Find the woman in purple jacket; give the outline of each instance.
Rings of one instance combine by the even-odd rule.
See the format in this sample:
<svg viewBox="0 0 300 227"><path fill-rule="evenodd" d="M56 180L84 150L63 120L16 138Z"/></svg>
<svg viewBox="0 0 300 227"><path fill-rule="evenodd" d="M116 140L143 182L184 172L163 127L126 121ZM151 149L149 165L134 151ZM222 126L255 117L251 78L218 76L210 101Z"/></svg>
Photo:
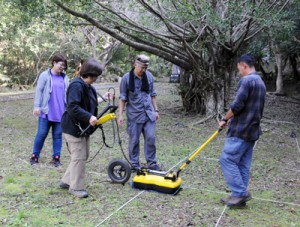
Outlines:
<svg viewBox="0 0 300 227"><path fill-rule="evenodd" d="M61 165L60 161L60 157L62 146L62 139L61 118L65 110L66 102L66 93L69 83L67 75L63 72L67 67L67 61L64 56L57 54L52 59L52 68L50 68L41 73L38 80L35 94L33 115L38 117L38 126L33 148L32 156L30 160L31 165L38 163L39 157L50 128L52 128L53 150L52 160L51 163L56 167Z"/></svg>

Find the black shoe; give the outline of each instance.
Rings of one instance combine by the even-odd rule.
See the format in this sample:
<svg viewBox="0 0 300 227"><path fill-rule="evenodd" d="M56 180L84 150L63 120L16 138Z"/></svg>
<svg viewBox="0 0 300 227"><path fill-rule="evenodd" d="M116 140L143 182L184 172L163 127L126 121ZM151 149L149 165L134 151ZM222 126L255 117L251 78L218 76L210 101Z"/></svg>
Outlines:
<svg viewBox="0 0 300 227"><path fill-rule="evenodd" d="M30 164L33 165L38 163L38 157L34 154L32 154L32 156L30 160Z"/></svg>
<svg viewBox="0 0 300 227"><path fill-rule="evenodd" d="M160 167L156 164L152 165L147 168L151 170L162 171Z"/></svg>
<svg viewBox="0 0 300 227"><path fill-rule="evenodd" d="M132 174L133 173L138 172L141 168L142 167L132 166L131 169Z"/></svg>
<svg viewBox="0 0 300 227"><path fill-rule="evenodd" d="M67 184L61 181L60 180L59 187L62 189L69 189L70 186Z"/></svg>
<svg viewBox="0 0 300 227"><path fill-rule="evenodd" d="M55 167L61 166L62 164L60 162L60 156L54 156L51 162L51 164Z"/></svg>

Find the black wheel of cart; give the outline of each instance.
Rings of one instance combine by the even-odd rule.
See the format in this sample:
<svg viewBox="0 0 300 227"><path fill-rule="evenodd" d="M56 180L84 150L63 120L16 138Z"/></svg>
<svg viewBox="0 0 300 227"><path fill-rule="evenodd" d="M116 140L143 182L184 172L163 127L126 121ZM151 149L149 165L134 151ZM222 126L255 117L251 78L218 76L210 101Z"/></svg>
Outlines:
<svg viewBox="0 0 300 227"><path fill-rule="evenodd" d="M119 159L115 159L110 162L108 168L108 174L111 180L115 183L126 183L129 179L131 175L131 169L129 164L127 161Z"/></svg>

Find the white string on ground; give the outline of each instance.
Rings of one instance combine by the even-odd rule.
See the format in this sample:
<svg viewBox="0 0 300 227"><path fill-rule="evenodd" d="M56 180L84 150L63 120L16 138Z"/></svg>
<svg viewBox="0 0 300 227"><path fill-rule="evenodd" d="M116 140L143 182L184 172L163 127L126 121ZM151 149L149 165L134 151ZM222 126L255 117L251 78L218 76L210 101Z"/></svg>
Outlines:
<svg viewBox="0 0 300 227"><path fill-rule="evenodd" d="M18 159L23 162L27 165L30 164L28 162L20 158Z"/></svg>
<svg viewBox="0 0 300 227"><path fill-rule="evenodd" d="M226 210L227 206L228 205L225 205L223 210L218 220L217 221L216 225L214 226L217 227L219 226L219 223L223 216Z"/></svg>
<svg viewBox="0 0 300 227"><path fill-rule="evenodd" d="M104 223L105 222L112 216L127 205L128 204L139 196L146 191L144 190L142 191L135 196L125 203L120 207L112 213L102 221L98 224L94 227L97 227Z"/></svg>
<svg viewBox="0 0 300 227"><path fill-rule="evenodd" d="M299 152L300 154L300 148L298 142L297 137L295 138L297 146Z"/></svg>
<svg viewBox="0 0 300 227"><path fill-rule="evenodd" d="M228 195L231 193L221 192L223 191L218 191L206 189L202 189L186 186L184 187L182 188L184 188L196 190L198 190L210 192L220 194Z"/></svg>
<svg viewBox="0 0 300 227"><path fill-rule="evenodd" d="M252 197L254 199L262 201L266 201L276 203L288 205L296 206L300 206L300 204L295 203L285 202L274 200L266 199L262 198Z"/></svg>
<svg viewBox="0 0 300 227"><path fill-rule="evenodd" d="M186 156L186 157L182 159L171 167L172 168L168 168L170 169L166 171L169 172L181 163L186 160L189 156ZM195 149L194 153L196 151Z"/></svg>
<svg viewBox="0 0 300 227"><path fill-rule="evenodd" d="M291 171L300 172L300 170L291 169L281 168L284 170Z"/></svg>
<svg viewBox="0 0 300 227"><path fill-rule="evenodd" d="M208 158L202 157L202 159L206 160L219 161L219 159L213 158Z"/></svg>
<svg viewBox="0 0 300 227"><path fill-rule="evenodd" d="M182 159L170 168L167 172L169 172L181 163L186 160L194 153L198 150L198 148L196 149L192 152L189 153L189 155ZM211 158L211 160L218 161L217 159ZM203 158L206 159L210 160L210 158Z"/></svg>
<svg viewBox="0 0 300 227"><path fill-rule="evenodd" d="M276 203L290 205L296 206L300 206L300 204L295 203L285 202L274 200L261 198L255 197L251 197L254 199L262 201L266 201ZM228 194L228 193L217 191L205 189L202 189L190 187L186 187L184 188L190 189L202 191L206 191L215 193L220 194Z"/></svg>
<svg viewBox="0 0 300 227"><path fill-rule="evenodd" d="M201 159L210 161L214 161L219 162L219 159L213 158L209 158L201 157ZM292 169L282 168L277 165L276 168L277 168L290 171L300 171L300 170L299 170ZM261 164L257 163L252 165L253 167L260 166L265 166L265 164Z"/></svg>

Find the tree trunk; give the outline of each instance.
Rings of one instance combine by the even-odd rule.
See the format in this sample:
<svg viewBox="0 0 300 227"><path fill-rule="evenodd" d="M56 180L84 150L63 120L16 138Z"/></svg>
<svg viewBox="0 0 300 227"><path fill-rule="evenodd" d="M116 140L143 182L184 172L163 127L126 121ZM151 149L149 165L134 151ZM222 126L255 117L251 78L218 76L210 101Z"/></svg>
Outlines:
<svg viewBox="0 0 300 227"><path fill-rule="evenodd" d="M282 55L278 46L279 45L274 45L274 49L275 59L277 67L277 71L276 86L276 94L280 95L284 94L283 89L283 75L282 70L283 72L282 65Z"/></svg>
<svg viewBox="0 0 300 227"><path fill-rule="evenodd" d="M180 92L182 99L184 109L188 112L190 111L208 115L221 115L226 112L229 107L229 102L232 95L232 85L235 85L232 80L236 72L236 66L235 68L236 60L228 57L226 60L213 62L207 67L209 72L199 69L199 71L192 72L182 72L180 79ZM223 66L219 64L221 62Z"/></svg>
<svg viewBox="0 0 300 227"><path fill-rule="evenodd" d="M289 57L290 62L293 70L293 74L294 78L296 81L300 81L300 75L297 69L297 56L298 55L294 54L293 55Z"/></svg>

